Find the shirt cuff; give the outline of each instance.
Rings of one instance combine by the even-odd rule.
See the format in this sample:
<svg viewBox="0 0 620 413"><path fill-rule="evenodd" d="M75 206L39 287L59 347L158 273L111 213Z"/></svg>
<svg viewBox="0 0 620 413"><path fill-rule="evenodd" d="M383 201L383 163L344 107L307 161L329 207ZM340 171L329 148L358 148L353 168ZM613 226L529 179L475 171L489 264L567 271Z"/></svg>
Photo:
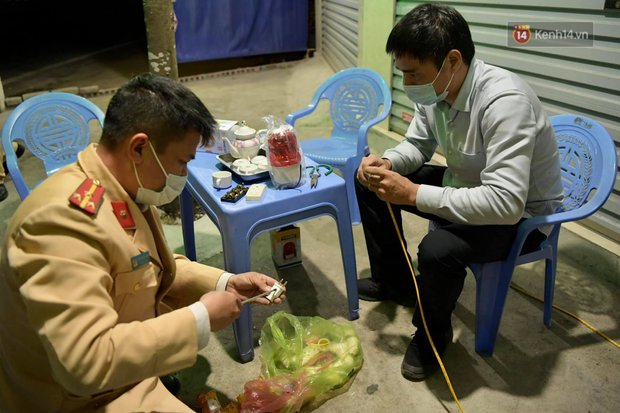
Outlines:
<svg viewBox="0 0 620 413"><path fill-rule="evenodd" d="M438 212L440 208L443 195L445 188L429 185L420 185L417 192L416 201L416 206L420 212L431 213L439 216Z"/></svg>
<svg viewBox="0 0 620 413"><path fill-rule="evenodd" d="M399 170L402 170L402 165L400 164L401 160L400 156L394 154L390 154L388 150L380 158L389 160L391 163L391 170L395 172L400 173Z"/></svg>
<svg viewBox="0 0 620 413"><path fill-rule="evenodd" d="M215 291L222 291L226 290L227 284L230 278L230 277L235 274L224 272L220 277L217 282Z"/></svg>
<svg viewBox="0 0 620 413"><path fill-rule="evenodd" d="M196 302L187 307L192 311L196 320L198 343L198 351L206 347L209 341L210 337L210 321L209 314L204 304L200 302Z"/></svg>

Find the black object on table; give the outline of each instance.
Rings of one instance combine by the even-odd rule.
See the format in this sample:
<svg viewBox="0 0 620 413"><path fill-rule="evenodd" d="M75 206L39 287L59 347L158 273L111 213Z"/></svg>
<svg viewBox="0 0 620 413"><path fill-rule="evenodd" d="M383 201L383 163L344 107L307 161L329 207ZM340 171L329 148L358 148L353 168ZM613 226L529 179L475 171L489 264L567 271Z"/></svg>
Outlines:
<svg viewBox="0 0 620 413"><path fill-rule="evenodd" d="M237 185L235 188L227 192L221 199L222 202L227 202L234 203L238 202L241 198L245 196L249 188L244 186L245 185Z"/></svg>

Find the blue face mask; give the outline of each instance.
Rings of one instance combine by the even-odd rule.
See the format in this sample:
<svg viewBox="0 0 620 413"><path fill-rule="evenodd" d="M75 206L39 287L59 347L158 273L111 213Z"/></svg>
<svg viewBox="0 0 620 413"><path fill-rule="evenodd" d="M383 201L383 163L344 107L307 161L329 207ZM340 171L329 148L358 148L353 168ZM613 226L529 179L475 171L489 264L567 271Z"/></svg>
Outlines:
<svg viewBox="0 0 620 413"><path fill-rule="evenodd" d="M415 103L426 106L434 104L444 100L448 95L448 89L454 77L454 72L452 75L448 84L443 92L438 97L433 86L444 66L446 61L445 59L435 79L430 83L422 85L403 85L403 88L408 98Z"/></svg>

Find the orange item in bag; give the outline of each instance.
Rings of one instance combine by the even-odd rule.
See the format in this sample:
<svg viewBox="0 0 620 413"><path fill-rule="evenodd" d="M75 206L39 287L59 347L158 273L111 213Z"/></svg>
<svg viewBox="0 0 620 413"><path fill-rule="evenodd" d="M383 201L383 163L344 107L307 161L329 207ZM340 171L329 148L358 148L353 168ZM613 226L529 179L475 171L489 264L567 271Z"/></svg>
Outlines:
<svg viewBox="0 0 620 413"><path fill-rule="evenodd" d="M225 413L239 413L239 410L237 406L234 402L230 402L230 404L224 409Z"/></svg>
<svg viewBox="0 0 620 413"><path fill-rule="evenodd" d="M222 407L218 399L215 391L211 391L206 394L202 394L197 397L197 401L202 409L202 413L226 413Z"/></svg>

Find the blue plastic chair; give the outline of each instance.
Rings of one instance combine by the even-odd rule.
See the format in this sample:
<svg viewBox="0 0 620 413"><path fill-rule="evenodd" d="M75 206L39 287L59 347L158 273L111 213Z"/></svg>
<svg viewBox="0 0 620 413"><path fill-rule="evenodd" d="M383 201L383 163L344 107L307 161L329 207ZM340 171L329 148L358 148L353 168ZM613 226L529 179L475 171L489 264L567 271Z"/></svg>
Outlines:
<svg viewBox="0 0 620 413"><path fill-rule="evenodd" d="M368 129L387 118L392 108L391 91L383 78L373 70L362 68L350 68L335 74L321 85L306 108L287 116L286 121L293 126L297 120L312 113L322 98L330 101L330 113L333 123L332 135L327 139L318 138L301 142L304 155L320 164L327 164L339 169L345 178L351 216L353 225L359 225L361 220L354 185L354 175L364 156L370 154L367 139ZM377 114L381 105L381 113Z"/></svg>
<svg viewBox="0 0 620 413"><path fill-rule="evenodd" d="M556 273L560 227L562 223L583 219L595 213L607 200L613 188L617 171L617 159L614 141L604 127L594 120L582 116L570 115L558 115L550 118L558 140L565 199L555 214L527 219L520 224L517 235L507 260L483 264L471 264L470 267L475 276L477 284L475 335L475 348L478 353L489 356L493 354L501 318L511 282L515 266L542 260L546 261L544 305L543 321L548 328L553 324L551 319ZM546 226L554 226L549 236L536 251L521 255L523 245L528 235L534 230ZM432 230L440 226L432 221L428 227ZM591 192L596 190L595 194L588 200Z"/></svg>
<svg viewBox="0 0 620 413"><path fill-rule="evenodd" d="M90 131L88 122L93 119L98 119L103 128L104 114L94 103L82 97L66 93L55 92L37 96L27 100L19 105L8 118L2 131L2 144L5 154L8 171L22 200L28 196L31 190L26 184L17 164L17 158L11 142L18 140L23 141L30 152L43 161L48 177L63 167L77 160L77 154L85 148L90 142Z"/></svg>

